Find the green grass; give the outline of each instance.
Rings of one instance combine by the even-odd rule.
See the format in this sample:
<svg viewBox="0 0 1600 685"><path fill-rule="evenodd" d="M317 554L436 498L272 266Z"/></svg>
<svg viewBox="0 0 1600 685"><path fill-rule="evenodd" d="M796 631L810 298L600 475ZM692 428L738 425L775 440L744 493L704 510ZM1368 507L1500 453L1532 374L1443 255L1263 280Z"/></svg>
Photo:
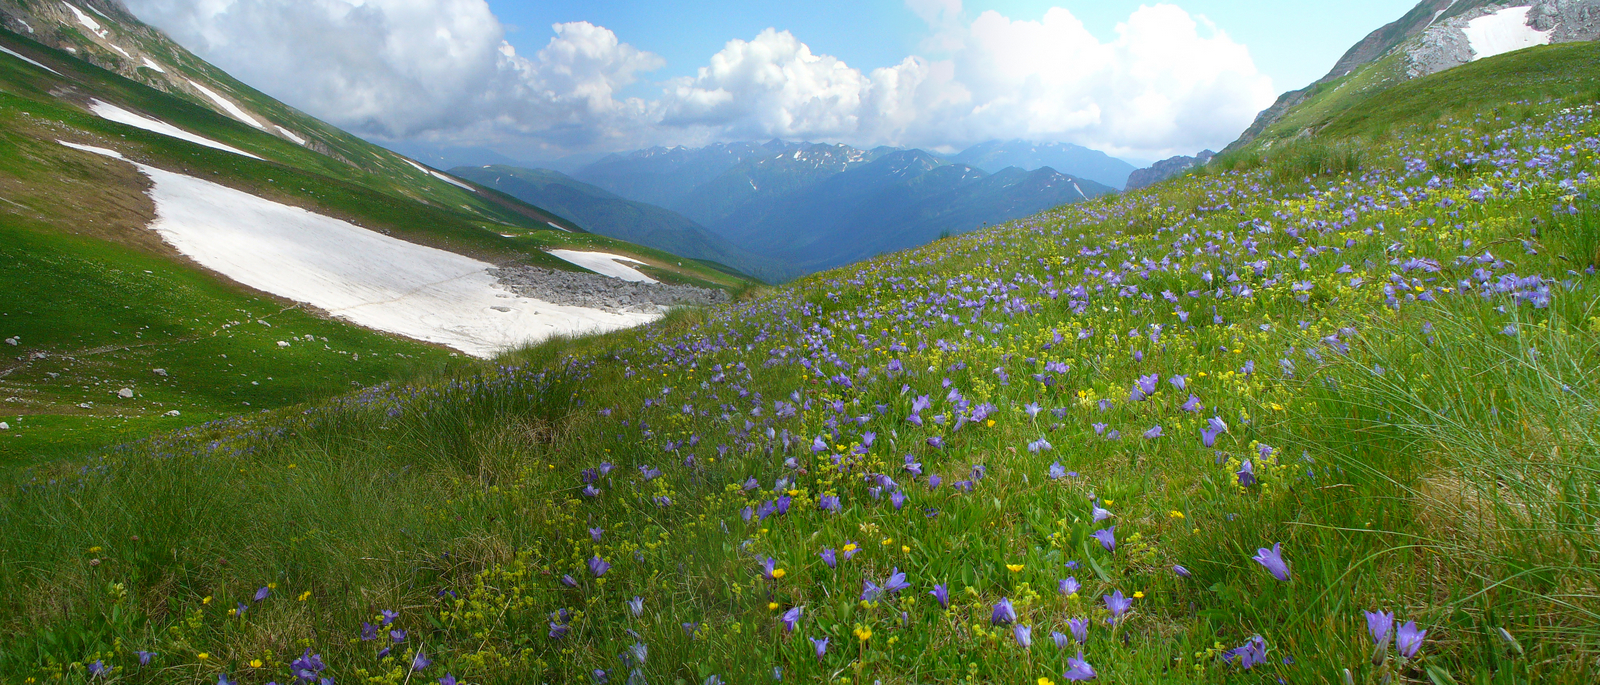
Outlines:
<svg viewBox="0 0 1600 685"><path fill-rule="evenodd" d="M62 235L49 226L0 219L0 289L9 294L0 308L0 338L20 337L21 345L3 347L0 414L13 426L0 440L0 464L38 463L184 425L265 408L282 407L405 376L422 367L449 361L449 352L320 318L264 297L242 294L233 286L160 257L141 254L97 239ZM136 393L131 400L116 395L123 387ZM281 349L276 342L291 340L293 346ZM178 410L179 418L162 416Z"/></svg>
<svg viewBox="0 0 1600 685"><path fill-rule="evenodd" d="M1570 98L1574 103L1592 102L1600 88L1600 80L1590 67L1600 55L1600 46L1589 41L1532 48L1478 61L1419 80L1401 80L1400 56L1393 55L1365 66L1342 79L1318 86L1303 102L1246 148L1257 152L1307 133L1332 139L1359 137L1380 140L1396 129L1429 124L1445 119L1470 119L1480 110L1515 111L1518 103ZM1503 121L1484 124L1490 128L1505 128Z"/></svg>
<svg viewBox="0 0 1600 685"><path fill-rule="evenodd" d="M679 311L649 327L519 349L490 367L422 369L404 383L172 433L89 457L16 468L0 495L0 674L43 682L85 682L95 662L125 683L287 682L292 660L310 650L339 682L434 683L448 672L470 683L586 682L596 668L625 683L634 667L651 682L799 682L1057 682L1079 650L1105 683L1593 683L1600 674L1600 434L1600 324L1588 197L1600 182L1600 127L1585 89L1515 104L1482 93L1522 96L1511 62L1570 54L1546 49L1484 61L1473 99L1443 118L1410 113L1398 97L1389 122L1373 119L1144 191L1080 204L749 294L725 308ZM1374 650L1362 612L1386 610L1429 631L1416 656ZM1033 631L1031 648L991 618L1003 597ZM1257 635L1270 651L1250 671L1221 657ZM1419 102L1457 89L1451 73L1409 84ZM1282 582L1250 557L1279 544L1292 574ZM1087 619L1088 644L1058 649L1048 634ZM1109 625L1103 597L1116 590L1136 598L1126 620ZM864 582L883 585L895 570L906 573L907 590L863 601ZM389 610L405 640L361 638ZM1596 67L1563 62L1568 84L1581 89ZM993 411L957 430L949 419L981 404ZM1213 416L1228 424L1209 446L1199 436ZM744 516L787 496L787 514ZM1146 398L1129 396L1146 374L1159 379ZM1114 523L1114 552L1092 537ZM1056 592L1068 575L1082 584L1076 595ZM587 563L598 556L613 566L598 578ZM417 649L436 663L411 673ZM948 608L929 595L937 584L949 590ZM779 617L803 608L791 634Z"/></svg>
<svg viewBox="0 0 1600 685"><path fill-rule="evenodd" d="M21 336L22 346L1 348L0 393L0 418L12 426L0 438L0 464L15 466L77 456L172 428L311 401L458 362L448 351L327 320L182 264L144 225L155 210L143 193L147 181L133 171L63 147L60 139L116 148L131 158L365 226L408 241L439 247L498 263L523 263L555 269L581 270L544 252L557 247L601 250L641 258L664 280L741 291L750 279L710 266L587 233L555 230L546 221L559 219L492 191L472 193L429 177L389 153L357 141L370 163L355 166L263 133L212 111L128 80L9 34L1 40L65 73L61 78L12 58L0 60L0 273L2 337ZM254 160L105 121L55 97L67 92L75 103L91 97L118 103L267 158ZM327 126L297 114L278 118L307 128ZM125 387L137 394L132 400L116 396ZM283 107L260 101L258 112ZM290 349L275 343L295 337Z"/></svg>

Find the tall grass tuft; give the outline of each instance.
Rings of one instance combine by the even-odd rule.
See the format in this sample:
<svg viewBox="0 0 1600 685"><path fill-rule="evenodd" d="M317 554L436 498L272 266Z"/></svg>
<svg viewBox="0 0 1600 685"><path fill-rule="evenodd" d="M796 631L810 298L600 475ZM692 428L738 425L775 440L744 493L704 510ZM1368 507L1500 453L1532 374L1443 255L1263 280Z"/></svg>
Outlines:
<svg viewBox="0 0 1600 685"><path fill-rule="evenodd" d="M1330 143L1314 140L1287 142L1272 154L1265 164L1271 168L1274 178L1282 182L1291 182L1325 175L1358 174L1364 163L1366 152L1363 146L1346 142Z"/></svg>
<svg viewBox="0 0 1600 685"><path fill-rule="evenodd" d="M1339 389L1325 397L1326 416L1354 417L1340 428L1352 435L1379 436L1396 458L1413 462L1399 467L1332 453L1327 455L1342 468L1382 478L1385 492L1377 494L1403 515L1365 533L1395 541L1389 557L1409 560L1419 576L1432 575L1430 581L1397 583L1398 601L1429 608L1449 630L1486 645L1486 654L1503 660L1510 673L1531 673L1533 655L1516 656L1505 636L1565 646L1537 657L1578 666L1600 657L1600 405L1600 339L1580 325L1589 311L1558 312L1547 320L1515 317L1509 327L1494 329L1489 305L1455 307L1452 317L1367 334L1363 339L1385 341L1354 353L1335 367L1325 380Z"/></svg>
<svg viewBox="0 0 1600 685"><path fill-rule="evenodd" d="M1561 256L1579 268L1600 267L1600 214L1590 204L1578 209L1574 204L1569 211L1557 211L1545 230L1550 240L1554 242Z"/></svg>

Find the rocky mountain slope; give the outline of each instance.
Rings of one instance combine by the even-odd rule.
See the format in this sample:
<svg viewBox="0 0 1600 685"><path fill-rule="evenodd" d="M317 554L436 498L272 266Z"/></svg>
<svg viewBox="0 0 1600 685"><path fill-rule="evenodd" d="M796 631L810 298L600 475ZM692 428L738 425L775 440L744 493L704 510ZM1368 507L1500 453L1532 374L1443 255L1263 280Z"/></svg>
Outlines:
<svg viewBox="0 0 1600 685"><path fill-rule="evenodd" d="M1310 119L1341 106L1343 100L1386 89L1406 81L1509 51L1538 45L1590 41L1600 37L1600 0L1423 0L1403 17L1379 29L1351 48L1325 77L1302 89L1285 93L1271 107L1261 113L1253 123L1224 153L1240 150L1262 138L1277 140L1300 135L1310 123L1290 116L1291 112L1310 113Z"/></svg>
<svg viewBox="0 0 1600 685"><path fill-rule="evenodd" d="M1146 187L1175 176L1195 167L1205 165L1217 154L1209 150L1205 150L1192 157L1188 156L1177 156L1156 162L1152 166L1132 172L1126 180L1126 190L1134 190Z"/></svg>

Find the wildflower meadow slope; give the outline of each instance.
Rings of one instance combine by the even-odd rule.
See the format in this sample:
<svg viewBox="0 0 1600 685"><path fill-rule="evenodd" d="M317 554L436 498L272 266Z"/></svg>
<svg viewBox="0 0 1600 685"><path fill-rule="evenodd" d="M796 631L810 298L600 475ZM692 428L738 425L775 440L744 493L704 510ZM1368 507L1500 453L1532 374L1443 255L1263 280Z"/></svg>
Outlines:
<svg viewBox="0 0 1600 685"><path fill-rule="evenodd" d="M524 349L486 370L371 388L341 401L156 437L87 461L38 467L15 477L0 501L0 669L22 682L245 683L768 683L1331 682L1592 683L1600 673L1600 445L1596 417L1600 217L1592 203L1600 135L1595 89L1559 85L1594 82L1595 46L1572 45L1517 52L1412 83L1410 89L1479 79L1474 97L1376 129L1286 143L1221 159L1192 176L828 272L715 309L681 312L644 329ZM1571 67L1552 95L1506 103L1514 67L1559 58Z"/></svg>

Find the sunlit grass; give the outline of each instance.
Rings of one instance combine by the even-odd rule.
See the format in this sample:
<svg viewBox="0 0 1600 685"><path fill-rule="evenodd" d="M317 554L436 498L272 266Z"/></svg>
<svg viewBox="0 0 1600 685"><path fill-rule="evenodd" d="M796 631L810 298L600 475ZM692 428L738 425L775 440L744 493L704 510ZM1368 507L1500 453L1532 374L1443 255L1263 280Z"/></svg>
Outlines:
<svg viewBox="0 0 1600 685"><path fill-rule="evenodd" d="M1600 665L1600 527L1596 282L1583 263L1600 125L1586 106L1543 100L1521 104L1513 122L1489 108L1364 136L1276 146L1252 161L828 272L712 310L683 310L648 328L521 349L483 370L441 370L329 403L156 439L89 462L59 462L18 475L0 502L0 669L19 678L85 682L92 666L129 682L286 682L309 670L347 682L663 682L1060 682L1091 667L1103 682L1593 683ZM1393 612L1396 627L1376 650L1364 612ZM1401 652L1393 640L1403 626L1428 632Z"/></svg>

